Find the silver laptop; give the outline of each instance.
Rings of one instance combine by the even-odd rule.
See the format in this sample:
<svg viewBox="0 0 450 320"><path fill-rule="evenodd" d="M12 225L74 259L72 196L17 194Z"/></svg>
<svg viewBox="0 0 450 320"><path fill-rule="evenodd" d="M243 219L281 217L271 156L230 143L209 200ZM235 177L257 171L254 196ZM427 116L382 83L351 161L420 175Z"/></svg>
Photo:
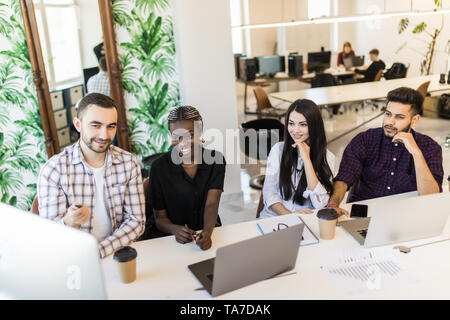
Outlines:
<svg viewBox="0 0 450 320"><path fill-rule="evenodd" d="M2 203L0 203L0 299L105 299L105 294L97 242L94 237L87 233L70 228Z"/></svg>
<svg viewBox="0 0 450 320"><path fill-rule="evenodd" d="M216 258L210 259L194 264L187 266L208 292L213 296L217 296L269 278L295 268L299 247L303 232L304 224L299 224L281 230L223 247L217 249Z"/></svg>
<svg viewBox="0 0 450 320"><path fill-rule="evenodd" d="M345 68L346 71L349 71L353 66L353 62L352 57L346 57L348 58L344 58L343 61Z"/></svg>
<svg viewBox="0 0 450 320"><path fill-rule="evenodd" d="M428 238L440 235L445 227L450 211L450 194L449 192L409 198L404 198L387 202L382 199L376 202L370 204L368 210L370 217L345 221L339 224L358 242L366 247L373 247L402 242Z"/></svg>

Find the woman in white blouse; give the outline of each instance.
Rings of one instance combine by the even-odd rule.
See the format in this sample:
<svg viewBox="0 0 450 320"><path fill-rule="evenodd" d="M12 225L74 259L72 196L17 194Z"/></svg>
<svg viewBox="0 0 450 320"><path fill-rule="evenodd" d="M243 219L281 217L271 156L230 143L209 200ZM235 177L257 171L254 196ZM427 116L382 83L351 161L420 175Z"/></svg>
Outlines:
<svg viewBox="0 0 450 320"><path fill-rule="evenodd" d="M259 218L263 218L293 213L312 213L312 209L320 209L325 207L333 190L333 173L335 169L335 156L328 150L324 126L320 111L316 104L310 100L304 99L295 101L288 109L285 120L284 142L280 142L274 145L269 153L263 190L264 208Z"/></svg>

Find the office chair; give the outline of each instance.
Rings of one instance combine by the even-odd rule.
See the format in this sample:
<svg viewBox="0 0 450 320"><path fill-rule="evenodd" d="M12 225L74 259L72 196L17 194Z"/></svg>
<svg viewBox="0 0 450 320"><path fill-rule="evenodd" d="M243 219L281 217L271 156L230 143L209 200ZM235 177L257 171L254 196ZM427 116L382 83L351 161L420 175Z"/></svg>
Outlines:
<svg viewBox="0 0 450 320"><path fill-rule="evenodd" d="M263 195L262 191L261 191L258 207L257 206L256 218L259 218L260 216L260 214L264 208L264 204Z"/></svg>
<svg viewBox="0 0 450 320"><path fill-rule="evenodd" d="M427 82L422 83L416 90L421 94L424 99L427 95L428 89L430 82L431 81L427 81Z"/></svg>
<svg viewBox="0 0 450 320"><path fill-rule="evenodd" d="M150 168L153 162L163 155L165 153L157 153L143 158L142 163L143 164L142 167L141 172L143 180L144 179L150 176Z"/></svg>
<svg viewBox="0 0 450 320"><path fill-rule="evenodd" d="M258 160L267 160L268 155L273 145L280 141L282 141L284 136L284 125L276 119L264 118L242 123L240 127L240 145L246 156ZM265 176L263 175L258 175L250 178L250 187L261 190L263 185ZM247 131L251 129L255 130L256 137L256 145L252 144L251 134ZM264 145L267 151L265 155L259 147Z"/></svg>
<svg viewBox="0 0 450 320"><path fill-rule="evenodd" d="M334 86L338 85L336 78L332 75L328 73L319 73L315 75L315 76L311 81L311 88L323 87ZM335 104L337 105L327 105L323 107L329 112L329 117L332 118L333 114L337 114L340 106L340 104ZM329 111L329 108L332 108L332 112Z"/></svg>
<svg viewBox="0 0 450 320"><path fill-rule="evenodd" d="M39 205L37 196L36 196L33 201L32 204L31 209L31 213L38 215L39 215Z"/></svg>
<svg viewBox="0 0 450 320"><path fill-rule="evenodd" d="M255 87L253 90L256 98L258 111L258 118L262 117L275 118L279 119L280 120L285 116L286 112L286 110L284 110L273 107L269 99L267 94L263 88L261 87Z"/></svg>

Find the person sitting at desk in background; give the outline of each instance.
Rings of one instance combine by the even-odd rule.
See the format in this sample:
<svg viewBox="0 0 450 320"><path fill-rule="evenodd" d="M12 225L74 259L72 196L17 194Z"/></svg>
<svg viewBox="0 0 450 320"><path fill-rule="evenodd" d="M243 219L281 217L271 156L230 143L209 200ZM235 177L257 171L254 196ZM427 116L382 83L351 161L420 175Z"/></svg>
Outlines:
<svg viewBox="0 0 450 320"><path fill-rule="evenodd" d="M401 87L389 92L387 96L388 103L384 116L382 127L368 130L360 133L354 137L344 151L339 170L334 183L334 192L329 201L328 207L336 207L340 214L349 214L344 210L338 208L347 190L355 184L355 189L349 196L348 202L352 202L381 197L418 190L419 195L423 195L441 192L443 177L442 152L440 145L431 138L412 129L419 121L424 99L419 92L411 88Z"/></svg>
<svg viewBox="0 0 450 320"><path fill-rule="evenodd" d="M145 199L140 167L136 158L133 154L111 145L116 132L117 124L117 107L112 99L104 95L96 93L91 93L82 98L78 104L78 110L77 117L73 120L75 127L80 133L80 140L71 146L66 147L64 151L50 158L41 169L38 177L37 190L40 216L89 233L96 237L99 243L99 251L102 258L135 240L143 233L145 224Z"/></svg>
<svg viewBox="0 0 450 320"><path fill-rule="evenodd" d="M311 208L322 209L328 202L329 196L333 191L333 171L335 167L335 156L327 148L326 136L322 117L319 109L313 101L306 99L294 101L287 111L285 121L284 142L279 142L273 146L268 156L266 174L263 189L264 208L261 213L260 218L264 218L293 213L312 213Z"/></svg>
<svg viewBox="0 0 450 320"><path fill-rule="evenodd" d="M355 53L353 50L350 42L345 42L343 46L343 48L342 52L339 53L337 59L337 66L343 68L345 67L344 63L344 59L353 57L354 55L355 57Z"/></svg>
<svg viewBox="0 0 450 320"><path fill-rule="evenodd" d="M364 79L358 79L359 82L370 82L374 81L376 76L380 70L384 70L386 66L384 62L379 58L379 50L377 49L372 49L369 53L370 59L372 62L369 67L365 70L361 70L353 67L355 74L356 73L364 75Z"/></svg>
<svg viewBox="0 0 450 320"><path fill-rule="evenodd" d="M88 79L87 86L87 93L100 93L110 97L111 95L110 85L109 78L107 72L107 66L105 57L101 57L99 61L99 72L93 76Z"/></svg>
<svg viewBox="0 0 450 320"><path fill-rule="evenodd" d="M196 108L189 106L181 106L172 110L168 117L169 129L172 135L172 144L174 148L157 159L151 166L148 200L155 211L147 224L145 238L152 238L160 236L174 235L177 242L184 244L193 241L203 250L209 249L212 244L211 238L214 228L221 225L218 209L224 183L225 173L225 159L219 151L203 149L201 137L203 125L202 117ZM203 230L198 234L193 230Z"/></svg>

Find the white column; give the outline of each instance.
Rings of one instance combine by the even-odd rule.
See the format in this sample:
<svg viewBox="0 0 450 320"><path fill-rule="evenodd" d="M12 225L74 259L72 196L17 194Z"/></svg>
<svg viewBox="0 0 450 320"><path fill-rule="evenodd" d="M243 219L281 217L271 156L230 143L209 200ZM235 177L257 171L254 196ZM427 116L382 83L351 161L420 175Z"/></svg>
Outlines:
<svg viewBox="0 0 450 320"><path fill-rule="evenodd" d="M172 0L177 64L177 69L180 76L181 103L196 107L202 115L204 122L204 131L215 129L223 135L222 141L215 141L207 147L224 152L226 129L238 130L237 106L231 32L230 5L228 0ZM242 197L240 174L240 165L235 159L239 158L236 154L234 159L227 158L227 164L223 200L228 200ZM211 142L211 137L206 135L207 144ZM238 145L235 150L239 150Z"/></svg>

